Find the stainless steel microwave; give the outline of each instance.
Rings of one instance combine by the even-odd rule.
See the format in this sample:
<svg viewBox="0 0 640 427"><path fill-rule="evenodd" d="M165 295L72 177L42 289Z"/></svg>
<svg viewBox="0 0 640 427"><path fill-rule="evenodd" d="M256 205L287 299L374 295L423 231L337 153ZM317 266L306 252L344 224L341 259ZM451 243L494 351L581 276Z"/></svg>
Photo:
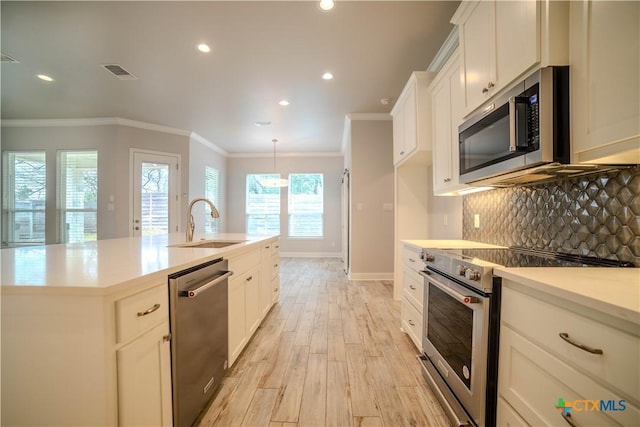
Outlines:
<svg viewBox="0 0 640 427"><path fill-rule="evenodd" d="M541 68L514 86L502 95L486 104L459 127L459 147L460 181L472 185L489 185L502 186L533 182L548 178L559 171L570 172L574 169L563 166L570 164L569 79L569 66ZM581 172L585 167L576 166Z"/></svg>

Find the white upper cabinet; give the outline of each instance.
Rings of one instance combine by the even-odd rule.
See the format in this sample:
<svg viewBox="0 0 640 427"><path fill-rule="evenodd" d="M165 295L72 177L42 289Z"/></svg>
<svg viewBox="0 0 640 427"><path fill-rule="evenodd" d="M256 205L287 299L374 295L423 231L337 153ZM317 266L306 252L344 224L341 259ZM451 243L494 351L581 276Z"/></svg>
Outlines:
<svg viewBox="0 0 640 427"><path fill-rule="evenodd" d="M430 132L429 125L430 117L427 87L430 81L429 74L425 72L413 72L391 112L393 119L393 155L394 165L398 165L406 160L419 151L430 151Z"/></svg>
<svg viewBox="0 0 640 427"><path fill-rule="evenodd" d="M434 195L449 195L467 187L459 182L458 126L462 117L462 98L460 80L460 70L458 49L456 50L438 73L430 88L432 109L433 156Z"/></svg>
<svg viewBox="0 0 640 427"><path fill-rule="evenodd" d="M573 162L612 163L640 163L640 3L636 1L624 2L576 1L571 3L571 98Z"/></svg>
<svg viewBox="0 0 640 427"><path fill-rule="evenodd" d="M568 60L567 26L568 2L526 0L522 1L504 1L484 0L482 1L463 1L451 21L459 27L460 41L463 106L465 116L472 112L495 94L538 65L566 65Z"/></svg>

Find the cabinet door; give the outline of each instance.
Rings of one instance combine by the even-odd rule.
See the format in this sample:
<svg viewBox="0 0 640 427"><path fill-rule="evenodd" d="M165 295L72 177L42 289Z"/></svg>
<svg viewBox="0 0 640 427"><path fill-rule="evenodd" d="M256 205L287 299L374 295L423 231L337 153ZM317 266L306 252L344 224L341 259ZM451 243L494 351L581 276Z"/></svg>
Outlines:
<svg viewBox="0 0 640 427"><path fill-rule="evenodd" d="M246 312L245 317L246 336L250 337L260 324L261 316L260 303L259 305L260 295L260 284L261 278L259 269L254 269L244 276L245 288L245 308Z"/></svg>
<svg viewBox="0 0 640 427"><path fill-rule="evenodd" d="M540 2L535 0L524 0L520 1L495 1L495 34L496 54L495 58L496 68L495 74L492 80L494 84L494 90L506 86L535 64L540 61L540 31L539 14Z"/></svg>
<svg viewBox="0 0 640 427"><path fill-rule="evenodd" d="M233 275L229 281L228 288L229 307L228 308L229 318L228 322L229 332L229 364L231 365L241 352L247 340L245 325L245 284L242 277L234 277Z"/></svg>
<svg viewBox="0 0 640 427"><path fill-rule="evenodd" d="M271 307L272 303L272 297L271 278L273 269L273 265L271 251L271 244L269 244L262 247L261 260L262 265L259 295L259 303L260 319L264 318Z"/></svg>
<svg viewBox="0 0 640 427"><path fill-rule="evenodd" d="M393 119L393 158L394 164L398 164L402 159L405 153L404 146L405 131L404 128L405 124L404 121L404 117L402 109L402 105L399 105L394 114Z"/></svg>
<svg viewBox="0 0 640 427"><path fill-rule="evenodd" d="M433 88L432 95L434 151L433 171L434 173L434 192L437 194L441 192L446 192L447 185L452 181L452 149L451 106L451 99L449 82L448 78L445 77L440 80L438 85Z"/></svg>
<svg viewBox="0 0 640 427"><path fill-rule="evenodd" d="M169 322L164 322L117 351L118 391L118 412L119 426L172 426L171 372L170 351L170 343L168 339L169 329Z"/></svg>
<svg viewBox="0 0 640 427"><path fill-rule="evenodd" d="M418 84L416 80L412 80L411 86L406 95L403 105L402 113L404 124L403 128L404 138L403 152L402 156L406 157L412 154L417 148L418 143L417 138L417 96L416 91L418 87Z"/></svg>
<svg viewBox="0 0 640 427"><path fill-rule="evenodd" d="M490 97L489 86L493 79L494 59L494 1L479 1L460 28L461 34L462 57L464 76L464 106L466 112L470 112Z"/></svg>
<svg viewBox="0 0 640 427"><path fill-rule="evenodd" d="M572 138L574 161L584 162L597 161L604 163L640 163L640 95L640 2L634 1L627 2L577 1L570 4L571 27L570 50L571 54L572 112Z"/></svg>

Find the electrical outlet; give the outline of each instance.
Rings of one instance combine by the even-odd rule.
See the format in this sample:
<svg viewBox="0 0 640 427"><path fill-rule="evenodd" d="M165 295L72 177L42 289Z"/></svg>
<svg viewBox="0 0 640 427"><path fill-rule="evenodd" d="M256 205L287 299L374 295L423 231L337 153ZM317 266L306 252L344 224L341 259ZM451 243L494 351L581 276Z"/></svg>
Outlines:
<svg viewBox="0 0 640 427"><path fill-rule="evenodd" d="M443 225L446 226L448 225L448 216L449 215L445 214L443 216Z"/></svg>
<svg viewBox="0 0 640 427"><path fill-rule="evenodd" d="M474 228L478 229L479 227L480 229L480 215L478 214L474 214Z"/></svg>

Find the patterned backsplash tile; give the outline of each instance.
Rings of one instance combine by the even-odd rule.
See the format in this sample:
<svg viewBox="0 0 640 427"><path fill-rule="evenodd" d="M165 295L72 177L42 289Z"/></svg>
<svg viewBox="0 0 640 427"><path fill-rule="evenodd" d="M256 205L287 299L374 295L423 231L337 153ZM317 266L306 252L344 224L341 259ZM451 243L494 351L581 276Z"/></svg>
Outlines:
<svg viewBox="0 0 640 427"><path fill-rule="evenodd" d="M514 245L538 249L549 249L570 253L633 262L635 266L640 267L640 166L628 169L531 186L497 189L463 196L463 239L510 246ZM480 214L480 228L474 228L474 214Z"/></svg>

